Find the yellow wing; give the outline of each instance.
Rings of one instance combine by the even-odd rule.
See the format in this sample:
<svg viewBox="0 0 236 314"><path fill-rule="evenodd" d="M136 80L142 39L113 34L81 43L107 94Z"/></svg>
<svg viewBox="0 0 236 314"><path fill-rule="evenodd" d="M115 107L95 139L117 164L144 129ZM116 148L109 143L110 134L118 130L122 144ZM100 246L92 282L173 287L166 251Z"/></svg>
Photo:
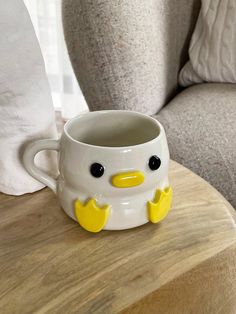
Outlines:
<svg viewBox="0 0 236 314"><path fill-rule="evenodd" d="M157 190L156 193L155 197L153 202L149 201L147 204L149 221L153 223L157 223L163 220L167 215L171 207L172 199L173 192L171 187L169 187L162 190Z"/></svg>
<svg viewBox="0 0 236 314"><path fill-rule="evenodd" d="M108 220L110 212L110 206L106 205L102 207L100 207L96 204L96 200L92 198L86 204L82 204L78 198L75 203L75 213L77 220L79 223L85 230L96 233L102 230L104 226L105 226Z"/></svg>

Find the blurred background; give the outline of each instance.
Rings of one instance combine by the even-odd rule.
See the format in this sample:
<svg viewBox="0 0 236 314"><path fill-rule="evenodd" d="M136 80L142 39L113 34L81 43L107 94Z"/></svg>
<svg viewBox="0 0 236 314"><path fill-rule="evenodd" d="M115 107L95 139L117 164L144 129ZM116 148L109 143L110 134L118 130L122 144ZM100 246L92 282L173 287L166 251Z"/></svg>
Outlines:
<svg viewBox="0 0 236 314"><path fill-rule="evenodd" d="M46 70L51 90L53 102L56 111L61 111L62 117L65 120L69 119L81 112L88 111L87 105L76 79L72 69L64 39L61 15L61 0L23 0L29 12L42 52L45 63Z"/></svg>

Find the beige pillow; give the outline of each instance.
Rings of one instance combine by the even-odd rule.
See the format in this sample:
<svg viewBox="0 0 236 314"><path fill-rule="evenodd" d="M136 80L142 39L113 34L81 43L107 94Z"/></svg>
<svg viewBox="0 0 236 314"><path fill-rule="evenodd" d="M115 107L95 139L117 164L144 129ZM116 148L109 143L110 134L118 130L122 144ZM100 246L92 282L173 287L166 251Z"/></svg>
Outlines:
<svg viewBox="0 0 236 314"><path fill-rule="evenodd" d="M202 6L195 30L191 42L189 50L189 60L180 73L179 80L180 85L187 86L197 83L208 82L221 82L236 83L236 4L236 0L202 0Z"/></svg>

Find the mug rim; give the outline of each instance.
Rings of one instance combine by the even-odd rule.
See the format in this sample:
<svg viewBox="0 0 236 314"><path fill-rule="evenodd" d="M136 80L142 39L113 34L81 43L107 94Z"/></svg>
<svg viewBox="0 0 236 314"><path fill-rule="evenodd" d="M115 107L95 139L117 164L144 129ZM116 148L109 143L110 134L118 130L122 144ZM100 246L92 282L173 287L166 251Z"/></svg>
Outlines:
<svg viewBox="0 0 236 314"><path fill-rule="evenodd" d="M132 149L147 145L149 145L155 142L160 140L163 135L164 129L161 123L157 120L152 117L142 113L130 110L101 110L97 111L93 111L83 112L74 117L66 122L63 128L63 132L69 140L75 143L86 147L104 149L113 150ZM104 146L86 143L82 141L78 140L77 140L72 136L69 134L68 129L75 121L80 119L81 117L93 114L96 115L104 113L104 114L109 113L117 113L117 112L121 113L132 114L135 116L138 116L144 118L148 120L157 126L159 131L158 135L154 138L150 140L145 141L145 142L133 145L121 146Z"/></svg>

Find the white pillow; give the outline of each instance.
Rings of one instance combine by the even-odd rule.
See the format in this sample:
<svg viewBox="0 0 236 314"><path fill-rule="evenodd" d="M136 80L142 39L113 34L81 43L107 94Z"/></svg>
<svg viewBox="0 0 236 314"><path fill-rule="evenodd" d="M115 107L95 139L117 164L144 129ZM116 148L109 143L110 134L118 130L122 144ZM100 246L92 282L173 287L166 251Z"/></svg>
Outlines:
<svg viewBox="0 0 236 314"><path fill-rule="evenodd" d="M208 82L221 82L236 83L236 0L202 0L202 6L195 30L191 42L189 50L189 60L180 73L179 80L180 85L187 86L197 83Z"/></svg>
<svg viewBox="0 0 236 314"><path fill-rule="evenodd" d="M21 0L12 0L8 1L0 1L0 28L1 32L0 47L0 192L16 195L36 191L44 186L34 179L27 173L22 164L21 159L24 145L28 142L40 138L48 138L57 136L56 131L54 113L49 87L46 76L41 52L35 35L31 21L26 8ZM41 168L50 169L55 169L56 164L56 160L43 152L39 154L36 158Z"/></svg>

